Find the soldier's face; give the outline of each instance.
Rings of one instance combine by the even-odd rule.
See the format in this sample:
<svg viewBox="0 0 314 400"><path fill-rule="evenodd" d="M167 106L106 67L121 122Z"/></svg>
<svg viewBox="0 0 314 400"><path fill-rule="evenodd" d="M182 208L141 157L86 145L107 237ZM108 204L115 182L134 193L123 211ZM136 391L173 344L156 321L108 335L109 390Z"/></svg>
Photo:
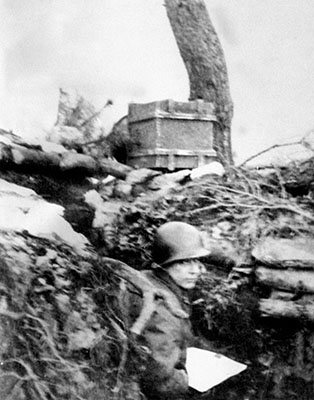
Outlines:
<svg viewBox="0 0 314 400"><path fill-rule="evenodd" d="M171 264L167 269L168 272L177 285L185 289L193 289L195 286L197 281L200 277L206 270L203 264L199 260L195 260L190 260L182 261Z"/></svg>

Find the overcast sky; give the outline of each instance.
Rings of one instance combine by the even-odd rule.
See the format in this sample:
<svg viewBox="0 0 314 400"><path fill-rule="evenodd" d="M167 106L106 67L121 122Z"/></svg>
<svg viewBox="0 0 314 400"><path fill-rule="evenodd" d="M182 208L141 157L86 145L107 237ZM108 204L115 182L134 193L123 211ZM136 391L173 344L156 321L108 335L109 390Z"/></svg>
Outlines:
<svg viewBox="0 0 314 400"><path fill-rule="evenodd" d="M0 80L0 128L9 129L26 137L44 137L46 131L52 127L56 119L59 86L73 88L100 108L111 98L115 104L103 112L101 117L108 131L114 122L127 113L127 103L132 102L148 102L168 98L184 101L188 99L189 91L187 75L173 36L162 0L0 0L2 20L1 29ZM235 106L232 137L234 150L239 161L271 145L296 140L314 127L314 0L206 0L206 4L221 41L225 53L229 74L231 93Z"/></svg>

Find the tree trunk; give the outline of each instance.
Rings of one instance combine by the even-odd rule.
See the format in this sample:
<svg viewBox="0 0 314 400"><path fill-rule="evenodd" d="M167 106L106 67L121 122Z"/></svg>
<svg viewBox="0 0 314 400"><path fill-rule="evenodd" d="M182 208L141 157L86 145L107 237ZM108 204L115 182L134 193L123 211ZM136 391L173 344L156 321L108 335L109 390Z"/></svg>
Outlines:
<svg viewBox="0 0 314 400"><path fill-rule="evenodd" d="M231 99L229 85L227 69L223 50L216 32L208 14L204 0L165 0L165 5L170 23L181 55L187 70L190 84L190 100L199 99L213 103L218 121L215 133L215 148L222 163L226 165L233 164L231 145L231 122L233 115L233 104Z"/></svg>

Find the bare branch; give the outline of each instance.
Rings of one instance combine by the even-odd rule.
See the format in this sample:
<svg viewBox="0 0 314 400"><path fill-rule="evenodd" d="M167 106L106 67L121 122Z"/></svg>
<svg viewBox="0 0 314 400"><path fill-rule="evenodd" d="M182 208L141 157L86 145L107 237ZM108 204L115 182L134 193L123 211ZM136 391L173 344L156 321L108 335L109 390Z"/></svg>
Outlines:
<svg viewBox="0 0 314 400"><path fill-rule="evenodd" d="M277 148L285 147L300 144L302 144L303 138L299 140L299 141L273 145L265 149L250 157L244 161L238 166L241 167L248 163L250 161L265 153L266 153L271 150Z"/></svg>

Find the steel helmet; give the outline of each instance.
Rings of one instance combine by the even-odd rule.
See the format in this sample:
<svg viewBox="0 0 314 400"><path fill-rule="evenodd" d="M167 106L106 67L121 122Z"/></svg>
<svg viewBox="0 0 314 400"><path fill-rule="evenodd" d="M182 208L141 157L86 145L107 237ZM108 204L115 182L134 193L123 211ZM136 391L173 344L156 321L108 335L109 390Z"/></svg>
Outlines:
<svg viewBox="0 0 314 400"><path fill-rule="evenodd" d="M153 245L153 253L152 251L153 260L158 264L163 266L175 261L198 258L206 256L210 254L209 250L205 248L203 242L201 234L195 227L189 224L182 222L173 221L166 223L159 228L158 228Z"/></svg>

